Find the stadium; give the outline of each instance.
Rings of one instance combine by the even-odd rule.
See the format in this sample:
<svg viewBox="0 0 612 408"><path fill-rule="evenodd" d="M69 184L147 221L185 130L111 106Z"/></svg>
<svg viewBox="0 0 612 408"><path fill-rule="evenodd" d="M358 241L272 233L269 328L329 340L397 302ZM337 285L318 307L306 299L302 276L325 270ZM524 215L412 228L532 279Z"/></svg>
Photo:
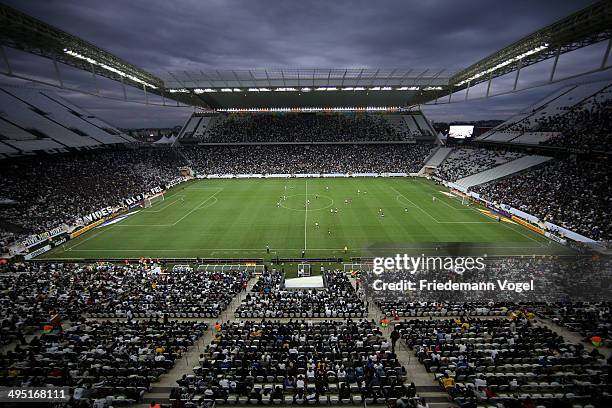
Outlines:
<svg viewBox="0 0 612 408"><path fill-rule="evenodd" d="M612 78L609 61L612 44L612 4L610 0L492 4L482 1L399 4L239 1L117 3L9 0L0 3L0 405L10 407L176 407L337 405L412 408L602 408L612 406Z"/></svg>

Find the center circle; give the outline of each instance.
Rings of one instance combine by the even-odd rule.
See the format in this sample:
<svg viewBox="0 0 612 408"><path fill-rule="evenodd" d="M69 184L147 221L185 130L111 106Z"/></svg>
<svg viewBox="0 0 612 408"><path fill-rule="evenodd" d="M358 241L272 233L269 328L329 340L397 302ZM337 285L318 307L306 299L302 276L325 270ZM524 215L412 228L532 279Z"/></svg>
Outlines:
<svg viewBox="0 0 612 408"><path fill-rule="evenodd" d="M318 198L316 198L317 194L295 194L293 195L286 196L286 200L281 200L280 203L283 208L295 211L306 211L305 205L307 200L311 200L308 206L308 211L316 211L326 209L332 207L335 201L329 196L318 194Z"/></svg>

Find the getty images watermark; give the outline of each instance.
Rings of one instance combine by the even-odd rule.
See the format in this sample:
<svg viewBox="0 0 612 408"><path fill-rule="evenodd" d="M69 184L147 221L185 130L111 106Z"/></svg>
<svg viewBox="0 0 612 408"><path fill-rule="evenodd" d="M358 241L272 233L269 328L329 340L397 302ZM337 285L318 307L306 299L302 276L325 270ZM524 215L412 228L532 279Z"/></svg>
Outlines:
<svg viewBox="0 0 612 408"><path fill-rule="evenodd" d="M406 254L397 254L391 257L377 257L373 259L372 271L374 278L368 281L370 288L377 292L387 291L399 292L425 291L430 292L453 291L497 291L521 293L535 290L534 280L522 281L503 279L464 281L464 275L484 277L480 273L473 274L470 272L484 272L487 265L484 257L427 256L423 254L417 257ZM417 275L431 275L432 272L446 272L457 279L450 278L441 280L429 278L417 279Z"/></svg>

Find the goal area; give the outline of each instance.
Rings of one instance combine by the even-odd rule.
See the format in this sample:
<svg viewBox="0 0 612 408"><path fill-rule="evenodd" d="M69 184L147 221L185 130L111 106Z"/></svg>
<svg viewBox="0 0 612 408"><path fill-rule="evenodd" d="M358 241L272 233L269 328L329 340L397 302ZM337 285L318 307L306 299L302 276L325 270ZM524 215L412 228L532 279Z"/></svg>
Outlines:
<svg viewBox="0 0 612 408"><path fill-rule="evenodd" d="M164 201L164 191L160 193L156 194L149 197L146 197L143 202L143 207L146 208L150 208L154 204L161 201Z"/></svg>

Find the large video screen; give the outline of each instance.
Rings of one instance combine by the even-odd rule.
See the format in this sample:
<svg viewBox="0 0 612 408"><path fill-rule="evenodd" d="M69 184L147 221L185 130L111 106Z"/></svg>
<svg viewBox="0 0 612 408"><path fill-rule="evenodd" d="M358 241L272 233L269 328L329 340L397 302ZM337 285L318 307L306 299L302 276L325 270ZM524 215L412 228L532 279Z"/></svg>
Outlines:
<svg viewBox="0 0 612 408"><path fill-rule="evenodd" d="M471 137L473 133L474 127L473 125L451 125L449 129L449 137L454 138L464 139L465 138Z"/></svg>

